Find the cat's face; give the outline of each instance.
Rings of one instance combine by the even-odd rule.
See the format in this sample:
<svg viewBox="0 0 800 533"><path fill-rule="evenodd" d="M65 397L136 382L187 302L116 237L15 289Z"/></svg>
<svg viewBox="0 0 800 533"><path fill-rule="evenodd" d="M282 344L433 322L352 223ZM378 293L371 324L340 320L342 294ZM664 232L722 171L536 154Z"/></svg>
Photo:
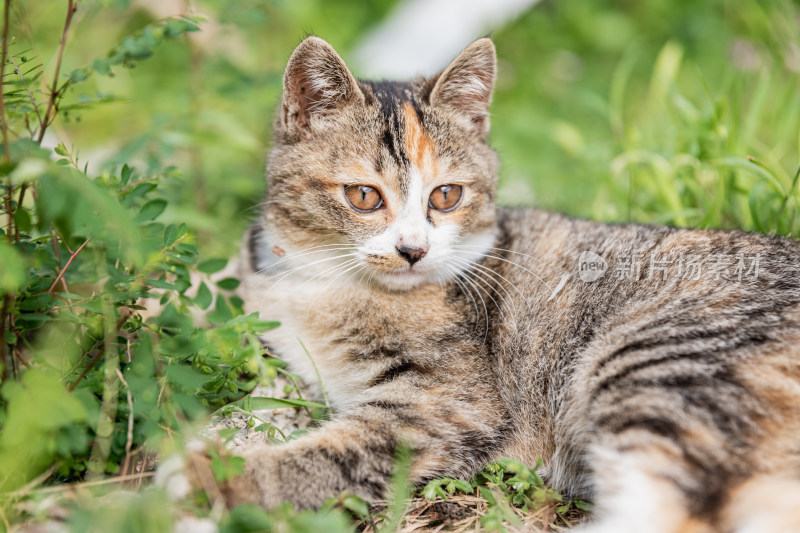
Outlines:
<svg viewBox="0 0 800 533"><path fill-rule="evenodd" d="M493 43L486 38L473 43L438 77L406 83L377 83L356 81L333 49L321 39L309 37L297 48L287 67L281 113L276 126L276 145L269 158L266 220L273 253L283 257L283 264L323 279L338 277L340 283L377 283L389 289L407 289L427 283L440 283L453 277L483 255L492 244L495 212L493 202L497 170L496 156L486 143L488 131L488 106L495 75L495 59Z"/></svg>

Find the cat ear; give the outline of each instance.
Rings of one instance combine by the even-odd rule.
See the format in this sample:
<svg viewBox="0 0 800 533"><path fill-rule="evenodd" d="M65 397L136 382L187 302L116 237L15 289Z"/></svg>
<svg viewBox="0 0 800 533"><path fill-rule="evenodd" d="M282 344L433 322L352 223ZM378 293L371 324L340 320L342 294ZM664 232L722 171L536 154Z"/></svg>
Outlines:
<svg viewBox="0 0 800 533"><path fill-rule="evenodd" d="M496 76L497 64L494 43L488 38L481 38L471 44L438 76L430 97L431 104L446 106L461 114L468 121L468 128L484 139L489 133L489 113L488 109Z"/></svg>
<svg viewBox="0 0 800 533"><path fill-rule="evenodd" d="M310 139L313 134L315 118L321 118L332 113L354 101L363 101L363 96L355 79L343 61L330 44L316 36L309 36L298 45L288 63L284 76L284 88L281 113L282 125L290 134L299 136L304 139Z"/></svg>

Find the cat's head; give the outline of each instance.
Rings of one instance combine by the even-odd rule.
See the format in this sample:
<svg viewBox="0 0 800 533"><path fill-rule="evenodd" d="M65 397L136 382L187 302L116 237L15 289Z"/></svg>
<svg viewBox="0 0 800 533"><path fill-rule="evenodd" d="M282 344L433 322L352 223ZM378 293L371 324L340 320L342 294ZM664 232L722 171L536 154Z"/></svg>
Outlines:
<svg viewBox="0 0 800 533"><path fill-rule="evenodd" d="M284 78L284 91L268 166L268 198L265 211L265 227L270 237L258 253L284 255L283 264L324 278L340 275L341 282L368 282L399 291L428 283L440 283L453 277L483 255L493 241L495 216L494 198L497 178L497 157L486 142L489 129L489 105L496 73L495 48L488 38L477 40L464 50L443 72L429 79L420 78L407 83L357 81L333 48L319 37L308 37L297 47L289 61ZM267 265L278 259L265 257Z"/></svg>

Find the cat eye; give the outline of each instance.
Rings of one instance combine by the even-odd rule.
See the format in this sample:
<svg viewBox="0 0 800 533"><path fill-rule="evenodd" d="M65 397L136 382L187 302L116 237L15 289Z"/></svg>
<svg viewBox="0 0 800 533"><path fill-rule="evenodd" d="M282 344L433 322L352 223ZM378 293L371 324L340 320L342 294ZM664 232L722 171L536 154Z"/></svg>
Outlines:
<svg viewBox="0 0 800 533"><path fill-rule="evenodd" d="M382 197L376 188L363 185L357 185L353 186L345 186L345 196L349 204L357 211L363 213L370 212L382 207L383 203Z"/></svg>
<svg viewBox="0 0 800 533"><path fill-rule="evenodd" d="M429 205L430 207L439 211L446 212L451 211L457 207L460 202L462 195L462 186L458 185L444 185L435 189L430 196L429 201Z"/></svg>

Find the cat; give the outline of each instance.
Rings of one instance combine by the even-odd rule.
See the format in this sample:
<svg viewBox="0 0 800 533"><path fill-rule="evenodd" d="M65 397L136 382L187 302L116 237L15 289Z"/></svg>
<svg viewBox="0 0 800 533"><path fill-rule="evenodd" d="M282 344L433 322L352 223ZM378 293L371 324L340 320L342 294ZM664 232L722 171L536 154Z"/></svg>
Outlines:
<svg viewBox="0 0 800 533"><path fill-rule="evenodd" d="M332 46L311 35L296 48L288 63L267 171L267 202L246 237L239 264L240 290L246 309L282 323L263 340L309 383L321 382L336 414L318 430L282 445L253 447L245 452L245 472L225 489L228 504L251 502L268 508L286 500L306 509L346 491L372 501L385 496L399 445L414 450L409 477L418 484L437 477L470 478L491 460L508 456L532 465L541 457L545 479L556 491L596 501L596 520L587 530L601 532L800 532L800 516L793 508L800 499L800 245L792 239L733 231L707 231L631 224L607 225L530 209L508 209L495 206L499 159L488 144L490 102L497 70L494 44L487 37L473 42L438 76L401 83L356 80Z"/></svg>

